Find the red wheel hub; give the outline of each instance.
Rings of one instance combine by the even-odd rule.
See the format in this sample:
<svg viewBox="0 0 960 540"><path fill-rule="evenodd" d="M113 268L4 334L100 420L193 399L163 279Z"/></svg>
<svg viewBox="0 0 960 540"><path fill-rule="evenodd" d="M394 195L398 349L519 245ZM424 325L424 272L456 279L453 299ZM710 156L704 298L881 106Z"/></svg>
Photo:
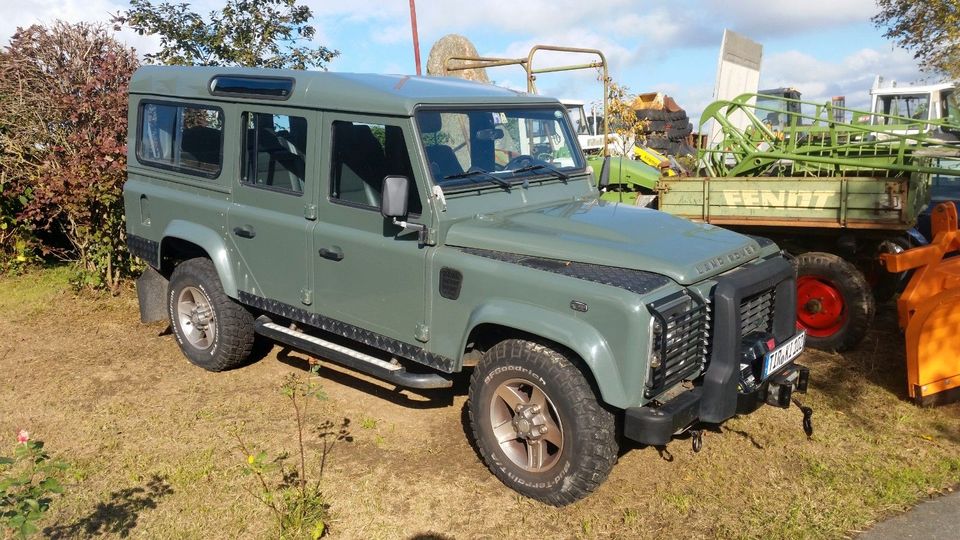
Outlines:
<svg viewBox="0 0 960 540"><path fill-rule="evenodd" d="M797 284L798 299L797 308L797 324L813 337L828 337L833 335L843 327L847 319L847 313L842 295L838 288L831 280L819 275L803 275L798 277Z"/></svg>

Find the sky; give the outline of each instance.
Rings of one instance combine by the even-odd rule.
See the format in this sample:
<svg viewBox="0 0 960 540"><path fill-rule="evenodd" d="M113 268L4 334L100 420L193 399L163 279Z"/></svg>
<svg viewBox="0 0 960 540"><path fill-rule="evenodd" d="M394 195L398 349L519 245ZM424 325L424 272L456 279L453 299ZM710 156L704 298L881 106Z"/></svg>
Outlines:
<svg viewBox="0 0 960 540"><path fill-rule="evenodd" d="M849 107L867 107L870 88L877 74L900 83L937 81L919 70L911 55L888 42L869 20L877 10L874 0L674 0L670 2L638 0L416 0L423 66L433 43L444 35L457 32L473 42L482 56L525 57L533 43L598 48L606 54L613 79L633 92L667 92L694 117L711 101L723 28L731 29L764 45L760 88L794 86L808 99L819 102L843 94ZM408 0L298 0L313 9L317 42L342 52L327 68L336 72L415 73ZM123 0L0 0L0 44L6 44L18 27L37 23L48 24L56 20L105 22L128 4ZM603 96L595 74L584 71L542 75L538 80L539 93L591 102ZM504 67L487 71L495 83L518 89L526 88L522 68ZM158 38L138 35L127 29L117 35L142 54L156 50ZM202 0L190 3L203 15L223 4L223 0ZM579 64L582 59L543 57L544 66L562 60Z"/></svg>

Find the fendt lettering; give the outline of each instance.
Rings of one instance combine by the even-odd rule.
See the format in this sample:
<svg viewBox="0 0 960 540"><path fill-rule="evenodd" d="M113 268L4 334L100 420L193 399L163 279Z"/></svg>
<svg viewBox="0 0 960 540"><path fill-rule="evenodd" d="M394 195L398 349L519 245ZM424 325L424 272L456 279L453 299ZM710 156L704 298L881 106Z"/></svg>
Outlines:
<svg viewBox="0 0 960 540"><path fill-rule="evenodd" d="M837 193L832 191L769 190L723 190L723 195L726 205L730 206L798 208L812 208L821 209L826 208L832 197Z"/></svg>

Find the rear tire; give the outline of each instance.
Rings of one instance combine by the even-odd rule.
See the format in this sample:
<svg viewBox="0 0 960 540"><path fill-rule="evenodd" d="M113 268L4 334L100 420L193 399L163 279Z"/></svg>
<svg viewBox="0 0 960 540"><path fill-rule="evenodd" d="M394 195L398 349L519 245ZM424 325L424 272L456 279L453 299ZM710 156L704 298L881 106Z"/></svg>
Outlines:
<svg viewBox="0 0 960 540"><path fill-rule="evenodd" d="M813 348L832 351L844 351L856 347L866 334L872 323L875 312L875 300L871 289L864 276L855 266L836 255L820 252L809 252L797 256L798 281L797 324L807 332L807 344Z"/></svg>
<svg viewBox="0 0 960 540"><path fill-rule="evenodd" d="M667 111L655 109L638 109L635 113L637 118L641 120L663 121L668 119L668 115Z"/></svg>
<svg viewBox="0 0 960 540"><path fill-rule="evenodd" d="M615 415L602 406L583 372L564 354L543 345L523 340L505 340L487 351L473 372L469 393L469 414L471 429L480 454L490 470L507 486L526 496L554 506L566 505L587 496L605 480L616 461L618 449L615 433Z"/></svg>
<svg viewBox="0 0 960 540"><path fill-rule="evenodd" d="M212 260L204 258L194 258L181 263L174 270L171 276L167 294L168 311L173 332L182 352L190 362L209 371L221 371L245 365L250 357L254 343L254 318L248 310L225 294Z"/></svg>

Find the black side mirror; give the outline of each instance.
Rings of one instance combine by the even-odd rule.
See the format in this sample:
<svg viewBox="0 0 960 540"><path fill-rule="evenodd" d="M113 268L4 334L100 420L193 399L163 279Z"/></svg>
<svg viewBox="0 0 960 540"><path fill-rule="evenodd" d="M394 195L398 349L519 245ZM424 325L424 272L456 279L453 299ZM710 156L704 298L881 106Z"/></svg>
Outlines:
<svg viewBox="0 0 960 540"><path fill-rule="evenodd" d="M408 212L409 180L406 176L386 176L383 180L382 186L380 210L382 215L387 218L401 219L406 217Z"/></svg>
<svg viewBox="0 0 960 540"><path fill-rule="evenodd" d="M601 190L602 190L608 187L610 182L610 176L611 160L610 156L606 156L603 161L601 169L599 174L598 185Z"/></svg>

